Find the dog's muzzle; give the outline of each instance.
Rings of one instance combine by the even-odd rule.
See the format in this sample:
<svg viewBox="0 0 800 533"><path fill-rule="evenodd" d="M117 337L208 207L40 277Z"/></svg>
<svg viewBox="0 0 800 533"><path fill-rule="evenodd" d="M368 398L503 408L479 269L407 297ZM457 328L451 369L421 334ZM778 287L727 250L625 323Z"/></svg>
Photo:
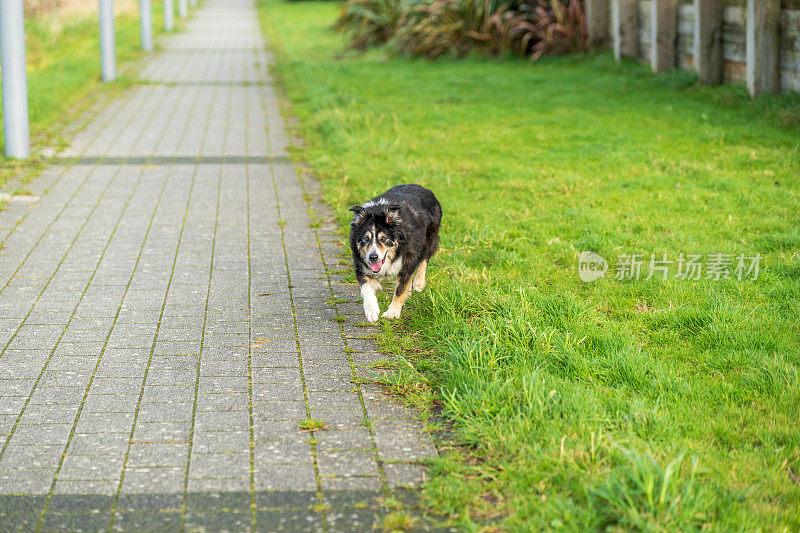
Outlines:
<svg viewBox="0 0 800 533"><path fill-rule="evenodd" d="M384 260L379 260L379 254L375 251L370 251L367 258L368 265L373 272L374 273L378 273L383 266Z"/></svg>

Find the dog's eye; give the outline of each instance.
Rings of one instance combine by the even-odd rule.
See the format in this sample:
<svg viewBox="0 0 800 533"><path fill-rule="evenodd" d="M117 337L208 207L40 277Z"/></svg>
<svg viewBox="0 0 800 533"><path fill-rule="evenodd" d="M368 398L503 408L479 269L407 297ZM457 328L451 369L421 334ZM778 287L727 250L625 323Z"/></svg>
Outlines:
<svg viewBox="0 0 800 533"><path fill-rule="evenodd" d="M386 243L388 242L388 238L385 236L381 236L380 241L380 242L385 244Z"/></svg>
<svg viewBox="0 0 800 533"><path fill-rule="evenodd" d="M370 240L368 236L364 236L361 240L362 243L366 244Z"/></svg>

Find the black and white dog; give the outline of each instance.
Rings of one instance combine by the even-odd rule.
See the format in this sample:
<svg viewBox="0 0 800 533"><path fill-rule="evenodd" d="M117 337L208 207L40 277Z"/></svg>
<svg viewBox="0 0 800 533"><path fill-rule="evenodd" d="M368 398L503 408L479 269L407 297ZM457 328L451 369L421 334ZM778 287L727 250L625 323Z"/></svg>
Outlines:
<svg viewBox="0 0 800 533"><path fill-rule="evenodd" d="M350 242L356 277L360 286L366 318L370 322L377 322L380 311L376 295L382 281L398 280L390 306L382 316L391 319L399 317L403 306L410 294L413 275L413 289L419 292L424 289L427 261L437 252L439 240L438 234L442 213L441 205L430 190L416 184L407 184L396 186L363 204L349 209L355 213L351 222Z"/></svg>

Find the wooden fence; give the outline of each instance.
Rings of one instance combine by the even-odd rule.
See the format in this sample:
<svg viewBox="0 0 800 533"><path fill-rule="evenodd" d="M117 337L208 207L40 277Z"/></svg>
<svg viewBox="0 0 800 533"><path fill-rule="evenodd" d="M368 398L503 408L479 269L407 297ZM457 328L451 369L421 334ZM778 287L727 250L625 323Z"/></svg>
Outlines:
<svg viewBox="0 0 800 533"><path fill-rule="evenodd" d="M780 0L749 0L746 7L723 6L722 0L694 0L692 4L672 0L586 0L588 33L592 43L599 46L611 42L616 58L629 57L650 63L654 71L676 68L697 70L700 82L711 85L727 82L745 82L752 96L770 92L800 90L800 10L780 10Z"/></svg>

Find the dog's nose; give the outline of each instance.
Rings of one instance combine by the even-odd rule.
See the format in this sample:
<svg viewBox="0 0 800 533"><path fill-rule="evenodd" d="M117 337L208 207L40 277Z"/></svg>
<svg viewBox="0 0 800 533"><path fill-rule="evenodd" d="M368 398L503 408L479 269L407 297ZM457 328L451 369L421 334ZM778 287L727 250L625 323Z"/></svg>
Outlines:
<svg viewBox="0 0 800 533"><path fill-rule="evenodd" d="M373 252L374 253L369 254L368 258L370 262L374 262L373 263L378 261L378 254Z"/></svg>

